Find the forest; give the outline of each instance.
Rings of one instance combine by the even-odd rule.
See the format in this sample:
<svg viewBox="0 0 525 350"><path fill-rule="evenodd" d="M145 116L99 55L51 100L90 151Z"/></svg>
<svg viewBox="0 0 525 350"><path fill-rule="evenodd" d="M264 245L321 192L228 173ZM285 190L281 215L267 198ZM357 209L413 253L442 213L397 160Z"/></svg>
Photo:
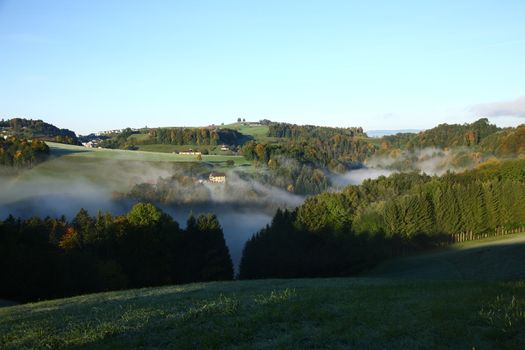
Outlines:
<svg viewBox="0 0 525 350"><path fill-rule="evenodd" d="M331 188L333 177L366 166L376 166L396 171L414 171L421 170L433 173L442 173L448 170L461 171L472 168L492 157L505 158L514 158L525 151L525 124L514 128L501 128L489 123L488 119L483 118L469 124L442 124L419 133L404 133L376 138L369 138L360 127L344 128L325 127L274 122L267 120L259 122L268 129L264 136L255 137L227 127L185 128L155 128L138 130L126 129L119 133L107 137L100 143L101 147L134 150L145 144L163 144L195 146L214 146L223 144L231 146L255 166L259 171L244 175L262 183L280 188L301 195L318 194ZM432 170L419 165L432 162ZM208 149L204 148L202 153L207 155Z"/></svg>
<svg viewBox="0 0 525 350"><path fill-rule="evenodd" d="M365 181L360 186L348 186L342 192L325 193L306 199L303 205L292 211L277 211L271 224L253 236L245 245L240 267L240 278L308 277L349 275L364 271L382 260L398 255L453 243L456 234L468 234L472 237L496 234L501 231L525 227L525 221L525 158L516 160L487 162L473 170L458 174L448 173L440 177L416 173L398 174Z"/></svg>
<svg viewBox="0 0 525 350"><path fill-rule="evenodd" d="M235 130L225 128L209 127L194 128L182 127L175 127L173 128L156 128L144 129L137 131L127 128L120 132L109 136L105 136L100 146L107 148L135 150L137 145L162 144L177 145L200 146L215 146L220 145L237 146L242 144L251 139L250 135L245 135ZM140 138L130 139L129 136L142 133Z"/></svg>
<svg viewBox="0 0 525 350"><path fill-rule="evenodd" d="M40 120L27 119L21 118L14 118L9 120L0 119L0 131L3 131L9 135L29 139L37 138L42 140L68 144L78 145L80 144L79 140L74 132L68 129L61 129L53 125Z"/></svg>
<svg viewBox="0 0 525 350"><path fill-rule="evenodd" d="M24 168L28 168L33 166L40 162L46 160L49 155L49 148L43 141L36 139L30 140L17 138L17 137L12 136L5 139L0 136L0 165L11 167Z"/></svg>
<svg viewBox="0 0 525 350"><path fill-rule="evenodd" d="M227 164L228 182L219 186L210 186L205 180L214 165L201 161L190 162L192 171L175 171L152 182L135 183L127 193L120 193L114 199L139 203L128 214L114 216L109 213L92 216L82 209L70 222L64 218L8 218L0 223L2 280L14 281L3 287L0 296L9 299L34 300L105 290L233 278L233 266L220 224L213 214L190 218L185 229L154 205L183 206L191 203L224 202L226 197L238 204L270 201L272 196L287 202L286 191L275 192L273 186L298 195L309 195L299 207L278 210L269 225L258 232L245 244L238 278L304 277L355 275L391 257L450 244L460 235L472 237L487 236L525 226L525 159L519 157L525 150L525 126L501 129L480 118L476 123L460 125L441 125L418 134L401 134L375 139L367 138L361 128L327 128L267 122L268 134L261 138L249 137L235 130L200 128L169 128L149 129L156 142L213 144L225 142L241 145L240 152L253 163L249 171ZM11 167L31 167L48 158L49 148L44 141L8 137L0 139L0 162ZM332 176L369 164L378 157L388 159L386 167L415 170L364 181L361 185L334 188ZM423 157L428 160L450 154L461 171L446 172L440 176L425 174L414 166ZM120 148L137 132L127 128L118 135L107 139ZM434 148L426 153L419 150L430 145ZM44 278L57 283L44 284Z"/></svg>
<svg viewBox="0 0 525 350"><path fill-rule="evenodd" d="M21 301L31 301L75 295L92 292L213 280L231 280L233 276L233 266L220 224L215 216L210 214L188 217L186 229L182 229L171 217L151 204L137 203L125 215L113 216L109 213L98 213L93 217L82 208L70 222L63 217L58 219L33 217L25 220L11 216L0 222L0 281L0 298Z"/></svg>

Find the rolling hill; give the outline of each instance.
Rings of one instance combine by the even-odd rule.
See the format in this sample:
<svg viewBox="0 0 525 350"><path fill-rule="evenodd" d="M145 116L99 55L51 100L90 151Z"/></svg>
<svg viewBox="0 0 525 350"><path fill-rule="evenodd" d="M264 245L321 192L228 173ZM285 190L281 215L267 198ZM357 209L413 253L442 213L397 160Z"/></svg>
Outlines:
<svg viewBox="0 0 525 350"><path fill-rule="evenodd" d="M452 251L435 252L390 263L364 277L353 278L261 280L205 283L94 294L64 299L0 308L0 347L5 349L26 348L72 348L95 349L167 348L187 349L216 348L242 349L307 348L427 349L478 349L491 348L516 349L525 345L525 284L519 280L503 282L498 280L515 276L510 262L523 256L524 234L493 241L480 241L456 246ZM484 275L476 263L486 260L487 254L493 269ZM456 263L454 268L435 268L432 263L453 259ZM461 274L450 273L457 270L458 265L462 266ZM487 281L465 281L471 277ZM424 276L427 281L412 277Z"/></svg>

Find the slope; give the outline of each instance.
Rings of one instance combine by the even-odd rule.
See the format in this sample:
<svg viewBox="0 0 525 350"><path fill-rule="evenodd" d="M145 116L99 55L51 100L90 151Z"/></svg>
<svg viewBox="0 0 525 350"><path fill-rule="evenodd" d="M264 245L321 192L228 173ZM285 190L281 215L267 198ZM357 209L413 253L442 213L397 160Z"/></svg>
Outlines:
<svg viewBox="0 0 525 350"><path fill-rule="evenodd" d="M504 283L488 282L434 282L357 278L335 279L265 280L198 284L95 294L59 300L0 308L0 349L29 348L74 348L97 349L164 348L190 349L223 348L239 349L248 348L264 349L285 348L336 348L399 349L432 348L437 349L464 348L519 348L525 342L525 284L521 282Z"/></svg>
<svg viewBox="0 0 525 350"><path fill-rule="evenodd" d="M371 277L401 278L442 280L500 280L525 279L525 233L502 236L483 240L466 242L453 245L447 249L389 260L364 275Z"/></svg>

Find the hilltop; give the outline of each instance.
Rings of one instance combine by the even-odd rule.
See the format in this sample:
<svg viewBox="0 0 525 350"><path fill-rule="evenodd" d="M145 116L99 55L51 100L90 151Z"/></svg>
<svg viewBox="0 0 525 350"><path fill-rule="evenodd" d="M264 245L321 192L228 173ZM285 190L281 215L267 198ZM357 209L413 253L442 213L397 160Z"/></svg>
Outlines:
<svg viewBox="0 0 525 350"><path fill-rule="evenodd" d="M8 120L0 120L0 136L7 137L14 136L18 138L32 139L33 138L41 139L47 141L51 141L69 144L79 145L80 144L76 134L72 131L68 129L61 129L49 123L47 123L41 120L37 120L21 118L13 118Z"/></svg>

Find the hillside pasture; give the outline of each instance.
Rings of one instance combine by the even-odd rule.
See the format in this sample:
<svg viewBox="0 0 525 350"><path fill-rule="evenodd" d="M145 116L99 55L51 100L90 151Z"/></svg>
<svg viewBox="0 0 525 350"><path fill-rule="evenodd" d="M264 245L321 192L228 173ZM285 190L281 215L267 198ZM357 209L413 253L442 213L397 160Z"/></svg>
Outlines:
<svg viewBox="0 0 525 350"><path fill-rule="evenodd" d="M133 185L144 182L153 183L157 181L159 177L168 177L176 173L183 173L195 176L201 175L206 176L208 172L218 169L223 171L237 167L250 168L250 163L240 156L202 155L203 161L198 161L196 156L149 152L102 149L91 149L79 146L60 144L48 142L51 150L51 158L26 171L8 174L0 185L4 196L0 202L12 202L30 198L38 194L69 193L99 193L105 197L109 197L113 191L126 192L130 190ZM229 159L234 161L233 167L228 166Z"/></svg>
<svg viewBox="0 0 525 350"><path fill-rule="evenodd" d="M265 125L253 125L242 123L234 123L230 124L220 127L227 128L236 130L243 134L248 135L253 137L255 141L260 142L275 142L279 140L279 138L272 137L268 137L269 126Z"/></svg>
<svg viewBox="0 0 525 350"><path fill-rule="evenodd" d="M195 284L104 293L9 307L0 309L0 349L37 348L125 349L146 348L189 349L303 349L308 348L341 349L353 348L362 349L483 349L488 348L517 349L525 345L525 282L432 282L361 278L268 280Z"/></svg>
<svg viewBox="0 0 525 350"><path fill-rule="evenodd" d="M525 279L525 232L501 237L494 237L481 240L463 242L455 244L447 248L432 252L428 252L386 261L365 275L386 278L397 278L443 280L502 280Z"/></svg>

